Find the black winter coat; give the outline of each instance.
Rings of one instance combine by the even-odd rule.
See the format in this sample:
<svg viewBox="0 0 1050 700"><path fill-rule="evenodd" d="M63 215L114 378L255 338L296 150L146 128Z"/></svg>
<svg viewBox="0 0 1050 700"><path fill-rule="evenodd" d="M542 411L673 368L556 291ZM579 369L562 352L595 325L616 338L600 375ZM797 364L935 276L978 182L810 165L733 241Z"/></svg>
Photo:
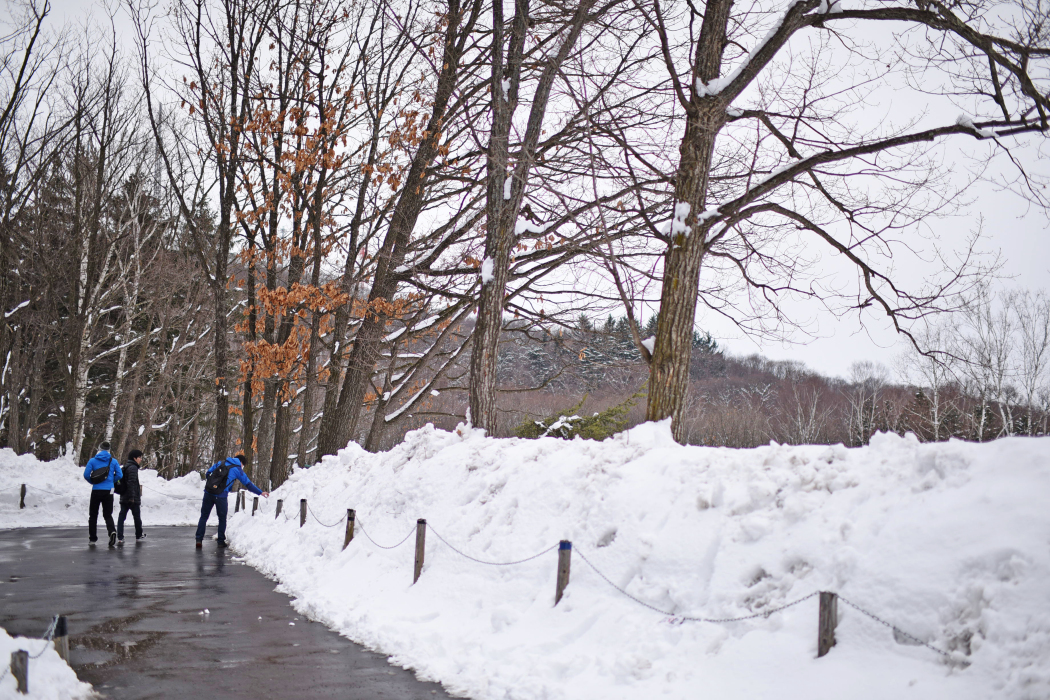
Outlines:
<svg viewBox="0 0 1050 700"><path fill-rule="evenodd" d="M134 460L127 460L123 467L123 479L126 484L125 492L120 496L121 503L141 503L141 487L138 473L139 467Z"/></svg>

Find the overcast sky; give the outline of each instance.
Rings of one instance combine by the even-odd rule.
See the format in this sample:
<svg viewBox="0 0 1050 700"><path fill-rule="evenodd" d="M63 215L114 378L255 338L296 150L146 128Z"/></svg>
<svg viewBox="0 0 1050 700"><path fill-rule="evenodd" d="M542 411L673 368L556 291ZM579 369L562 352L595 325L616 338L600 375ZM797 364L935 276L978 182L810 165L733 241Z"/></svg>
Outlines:
<svg viewBox="0 0 1050 700"><path fill-rule="evenodd" d="M905 342L896 335L886 317L870 312L859 317L857 312L838 319L812 302L791 305L792 315L810 329L810 335L797 334L795 342L785 343L758 340L744 336L730 323L714 314L700 312L697 324L712 333L724 348L739 356L758 352L774 359L798 360L823 374L845 376L851 363L858 360L876 360L892 366L894 357L905 349ZM980 184L975 191L976 199L967 216L939 222L936 231L946 246L958 245L983 217L984 238L979 248L989 254L1000 253L1002 260L1002 284L1007 287L1050 290L1050 223L1045 212L1031 207L1021 197ZM91 13L100 23L109 23L103 4L81 2L77 0L53 0L55 24L81 21ZM931 102L902 106L928 112L928 120L951 123L960 111L949 104ZM827 274L842 283L852 282L856 277L854 271L828 259ZM129 23L121 10L115 23L129 54L135 52ZM1037 167L1044 171L1050 169L1050 151L1044 143L1040 149L1029 149L1029 159L1041 161ZM902 274L911 277L923 275L922 265L908 263ZM976 148L975 141L968 145L962 137L955 137L954 147L961 149ZM891 100L901 98L888 94L881 108L898 108Z"/></svg>

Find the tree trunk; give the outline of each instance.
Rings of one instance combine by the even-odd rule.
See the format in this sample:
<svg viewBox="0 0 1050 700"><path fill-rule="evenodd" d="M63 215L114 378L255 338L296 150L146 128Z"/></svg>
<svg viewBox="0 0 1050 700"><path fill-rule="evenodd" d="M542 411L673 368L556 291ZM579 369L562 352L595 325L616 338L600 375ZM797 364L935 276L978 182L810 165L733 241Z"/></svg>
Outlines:
<svg viewBox="0 0 1050 700"><path fill-rule="evenodd" d="M258 436L258 449L255 462L257 466L256 475L259 480L257 483L262 489L264 484L269 485L271 478L270 468L274 433L274 415L277 393L275 380L265 380Z"/></svg>
<svg viewBox="0 0 1050 700"><path fill-rule="evenodd" d="M497 425L496 387L499 341L511 253L517 241L516 224L540 136L553 83L562 64L568 57L589 18L595 0L582 0L576 7L567 32L557 52L548 59L538 82L511 181L507 182L510 159L509 147L513 113L516 105L524 45L530 20L528 0L516 0L505 73L503 63L503 16L501 3L493 4L492 88L493 122L486 162L487 179L486 200L487 222L485 256L482 268L482 284L470 366L470 417L475 425L493 433Z"/></svg>
<svg viewBox="0 0 1050 700"><path fill-rule="evenodd" d="M30 397L29 406L26 416L30 427L28 431L23 431L23 439L27 450L31 448L30 442L34 442L31 435L35 429L34 424L38 421L44 390L44 382L43 378L45 351L43 334L39 334L32 357L32 378L30 386Z"/></svg>
<svg viewBox="0 0 1050 700"><path fill-rule="evenodd" d="M14 332L11 345L9 365L5 374L4 380L7 384L8 406L8 419L7 423L8 433L8 445L17 454L22 454L23 450L22 442L20 382L23 377L22 364L22 344L23 332L20 325Z"/></svg>
<svg viewBox="0 0 1050 700"><path fill-rule="evenodd" d="M283 484L288 476L288 461L290 430L292 397L285 398L284 394L288 391L289 385L286 380L278 380L277 397L278 401L274 423L274 436L269 480L272 488L276 488Z"/></svg>
<svg viewBox="0 0 1050 700"><path fill-rule="evenodd" d="M718 97L711 95L698 96L694 88L690 86L691 103L687 113L686 131L680 149L680 162L675 181L675 220L685 224L678 230L672 225L670 246L665 254L660 306L650 376L646 420L656 421L671 417L674 437L680 442L684 442L683 410L687 389L701 265L707 246L708 225L699 216L706 208L709 179L716 139L725 119L725 109ZM707 5L698 42L692 78L708 83L719 76L732 0L711 0ZM684 204L688 211L678 209Z"/></svg>
<svg viewBox="0 0 1050 700"><path fill-rule="evenodd" d="M504 65L504 30L503 3L497 2L492 5L493 18L491 87L493 120L486 159L486 236L485 257L481 271L481 288L470 363L469 418L473 424L492 433L496 425L496 375L499 339L502 326L503 299L509 274L509 259L515 233L509 229L514 223L512 215L516 215L506 191L509 161L509 142L512 116L517 103L522 51L529 10L528 0L517 0L510 38L509 61Z"/></svg>
<svg viewBox="0 0 1050 700"><path fill-rule="evenodd" d="M138 403L138 394L141 383L142 372L148 355L150 340L150 331L152 327L152 322L146 324L146 330L134 369L131 386L127 392L129 397L126 403L123 427L119 432L119 439L117 445L118 454L123 454L131 439L135 411ZM143 449L140 444L137 449Z"/></svg>
<svg viewBox="0 0 1050 700"><path fill-rule="evenodd" d="M228 368L227 305L226 281L230 243L229 219L230 213L227 206L224 221L220 221L215 269L216 281L213 285L215 310L214 319L215 401L213 461L217 462L227 456L228 446L229 388L226 373Z"/></svg>

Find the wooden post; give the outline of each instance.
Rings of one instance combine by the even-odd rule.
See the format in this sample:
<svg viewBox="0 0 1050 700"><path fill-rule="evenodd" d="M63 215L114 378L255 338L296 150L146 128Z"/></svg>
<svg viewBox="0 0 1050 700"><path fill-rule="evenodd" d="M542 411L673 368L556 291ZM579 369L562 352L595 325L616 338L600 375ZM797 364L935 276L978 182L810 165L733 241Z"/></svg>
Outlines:
<svg viewBox="0 0 1050 700"><path fill-rule="evenodd" d="M276 510L275 519L279 516L282 510L283 504L283 499L278 499L277 502Z"/></svg>
<svg viewBox="0 0 1050 700"><path fill-rule="evenodd" d="M417 582L420 576L424 561L426 523L426 519L417 519L414 574L413 583Z"/></svg>
<svg viewBox="0 0 1050 700"><path fill-rule="evenodd" d="M15 680L17 685L17 691L22 694L28 694L28 672L29 656L28 651L23 650L19 650L11 653L10 667L11 673Z"/></svg>
<svg viewBox="0 0 1050 700"><path fill-rule="evenodd" d="M344 551L348 545L352 540L354 536L355 516L355 509L348 509L347 514L347 521L343 547Z"/></svg>
<svg viewBox="0 0 1050 700"><path fill-rule="evenodd" d="M240 511L241 505L241 492L235 492L235 514Z"/></svg>
<svg viewBox="0 0 1050 700"><path fill-rule="evenodd" d="M572 545L570 541L562 540L559 545L559 552L555 602L555 606L559 603L569 582Z"/></svg>
<svg viewBox="0 0 1050 700"><path fill-rule="evenodd" d="M241 498L241 510L246 510L247 508L246 498L247 492L245 489L240 492Z"/></svg>
<svg viewBox="0 0 1050 700"><path fill-rule="evenodd" d="M300 500L300 527L303 527L305 525L307 514L307 499L304 498Z"/></svg>
<svg viewBox="0 0 1050 700"><path fill-rule="evenodd" d="M20 489L20 496L19 509L24 509L25 507L26 486L23 482Z"/></svg>
<svg viewBox="0 0 1050 700"><path fill-rule="evenodd" d="M60 615L57 620L53 639L56 652L68 665L69 659L68 625L66 616Z"/></svg>
<svg viewBox="0 0 1050 700"><path fill-rule="evenodd" d="M819 595L818 648L818 658L824 657L836 643L835 636L835 629L837 625L837 597L835 593L822 591Z"/></svg>
<svg viewBox="0 0 1050 700"><path fill-rule="evenodd" d="M254 517L255 514L258 509L259 503L259 499L257 496L253 498L253 503L252 516Z"/></svg>

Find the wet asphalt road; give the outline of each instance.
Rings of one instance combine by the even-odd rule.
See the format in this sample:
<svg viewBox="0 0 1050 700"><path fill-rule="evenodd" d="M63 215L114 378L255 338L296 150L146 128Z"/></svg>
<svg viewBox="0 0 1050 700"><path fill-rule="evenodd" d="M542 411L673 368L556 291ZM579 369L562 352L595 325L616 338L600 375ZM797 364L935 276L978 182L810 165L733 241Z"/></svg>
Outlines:
<svg viewBox="0 0 1050 700"><path fill-rule="evenodd" d="M294 612L286 595L275 592L275 584L253 569L236 561L234 552L217 549L214 540L207 539L203 550L194 550L193 527L148 527L145 541L127 540L122 547L88 546L86 527L77 529L36 528L0 531L0 625L13 634L40 637L54 614L63 613L69 617L71 664L81 679L93 684L103 697L118 699L176 698L316 699L320 698L417 700L449 697L438 684L420 682L409 671L388 664L384 656L369 651Z"/></svg>

